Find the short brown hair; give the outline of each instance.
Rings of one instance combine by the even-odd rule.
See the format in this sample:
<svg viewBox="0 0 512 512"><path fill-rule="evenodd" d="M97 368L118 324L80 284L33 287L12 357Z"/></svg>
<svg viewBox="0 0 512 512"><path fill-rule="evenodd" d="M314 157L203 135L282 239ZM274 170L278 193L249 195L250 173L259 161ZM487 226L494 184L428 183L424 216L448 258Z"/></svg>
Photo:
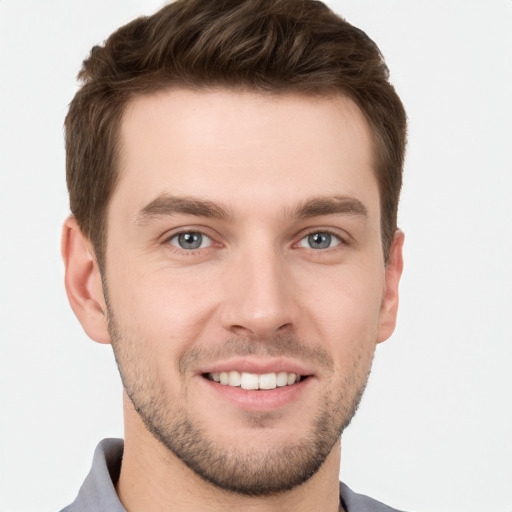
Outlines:
<svg viewBox="0 0 512 512"><path fill-rule="evenodd" d="M397 213L406 141L406 115L402 104L389 80L388 69L376 44L362 31L335 14L319 0L177 0L151 16L138 18L114 32L103 45L94 47L78 75L83 84L72 101L65 121L67 162L66 169L71 211L84 233L93 243L99 263L103 262L107 237L106 220L109 200L115 188L119 173L118 165L119 127L127 103L134 97L177 86L198 89L221 87L254 90L271 93L342 94L354 100L367 119L373 134L375 170L381 198L381 226L384 258L387 260L392 239L397 227Z"/></svg>

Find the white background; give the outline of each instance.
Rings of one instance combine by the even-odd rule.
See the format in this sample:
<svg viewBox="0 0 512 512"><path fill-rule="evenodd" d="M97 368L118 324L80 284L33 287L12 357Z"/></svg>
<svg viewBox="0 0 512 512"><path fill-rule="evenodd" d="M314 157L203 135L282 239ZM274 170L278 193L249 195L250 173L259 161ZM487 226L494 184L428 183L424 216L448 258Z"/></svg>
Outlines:
<svg viewBox="0 0 512 512"><path fill-rule="evenodd" d="M378 42L391 68L392 78L407 108L410 120L410 139L399 225L406 231L406 266L401 288L401 309L396 334L379 348L370 385L357 417L344 436L341 478L353 488L400 508L422 512L512 512L512 41L512 0L437 0L339 0L329 4ZM94 447L103 436L122 436L121 387L110 348L87 340L66 301L59 250L60 224L68 212L65 184L62 122L76 87L75 76L89 49L122 23L162 6L161 0L0 0L0 401L0 508L1 512L56 511L73 500L89 468Z"/></svg>

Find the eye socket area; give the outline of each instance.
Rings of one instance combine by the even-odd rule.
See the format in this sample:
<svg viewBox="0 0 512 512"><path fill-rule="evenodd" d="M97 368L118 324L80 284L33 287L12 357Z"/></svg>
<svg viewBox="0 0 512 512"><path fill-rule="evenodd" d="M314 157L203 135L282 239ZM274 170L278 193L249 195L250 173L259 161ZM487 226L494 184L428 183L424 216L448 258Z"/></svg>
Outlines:
<svg viewBox="0 0 512 512"><path fill-rule="evenodd" d="M212 245L212 239L207 235L199 231L191 230L187 230L175 234L168 239L167 243L181 250L190 251L196 250L208 247Z"/></svg>
<svg viewBox="0 0 512 512"><path fill-rule="evenodd" d="M339 245L343 243L342 239L338 236L328 231L322 230L318 230L309 233L301 239L297 245L302 248L317 250L325 250Z"/></svg>
<svg viewBox="0 0 512 512"><path fill-rule="evenodd" d="M195 228L184 229L168 237L164 242L179 251L183 251L186 253L191 253L198 250L220 245L214 239L203 231ZM304 233L297 243L296 241L295 247L311 250L316 252L325 251L347 243L345 238L329 229L321 229L321 228Z"/></svg>

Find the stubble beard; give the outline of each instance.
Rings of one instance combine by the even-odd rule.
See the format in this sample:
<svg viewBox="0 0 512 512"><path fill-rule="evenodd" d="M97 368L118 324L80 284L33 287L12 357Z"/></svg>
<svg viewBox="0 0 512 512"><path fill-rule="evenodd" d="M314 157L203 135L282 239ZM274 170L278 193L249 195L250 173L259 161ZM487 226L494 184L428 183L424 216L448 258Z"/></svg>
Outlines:
<svg viewBox="0 0 512 512"><path fill-rule="evenodd" d="M352 419L360 403L370 372L374 351L361 352L339 381L338 393L331 396L328 392L331 386L321 398L308 433L302 438L277 445L265 446L265 442L254 446L239 448L232 445L222 446L211 438L198 420L184 407L170 411L164 386L156 381L155 374L143 354L138 353L136 340L122 334L110 309L109 314L109 329L115 356L125 390L135 409L151 434L198 476L222 490L247 496L270 496L288 491L306 482L318 471ZM244 355L257 352L272 355L292 355L305 350L303 344L291 335L256 344L243 339L226 341L223 351L235 355ZM258 413L252 413L252 428L265 430L265 421L258 417ZM180 371L186 366L187 359L197 359L198 351L184 355L179 361ZM331 357L322 352L322 358ZM294 352L290 347L298 347Z"/></svg>

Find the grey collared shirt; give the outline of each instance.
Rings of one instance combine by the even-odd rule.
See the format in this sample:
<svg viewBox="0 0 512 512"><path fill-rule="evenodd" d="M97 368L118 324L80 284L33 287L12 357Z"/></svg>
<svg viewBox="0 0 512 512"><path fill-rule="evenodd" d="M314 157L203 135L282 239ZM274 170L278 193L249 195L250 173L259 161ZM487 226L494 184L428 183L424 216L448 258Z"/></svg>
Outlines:
<svg viewBox="0 0 512 512"><path fill-rule="evenodd" d="M122 439L103 439L95 450L92 467L81 488L74 502L60 512L126 512L116 493L115 488L120 472L124 445ZM355 493L344 484L340 482L340 503L347 512L400 512L366 496Z"/></svg>

